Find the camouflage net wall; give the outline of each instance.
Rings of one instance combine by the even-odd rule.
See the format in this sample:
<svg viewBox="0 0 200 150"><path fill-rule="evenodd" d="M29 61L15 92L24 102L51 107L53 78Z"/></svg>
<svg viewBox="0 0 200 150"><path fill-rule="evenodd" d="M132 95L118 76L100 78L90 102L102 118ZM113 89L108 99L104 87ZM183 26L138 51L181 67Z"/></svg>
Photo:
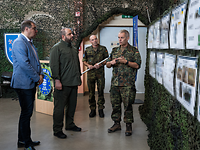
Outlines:
<svg viewBox="0 0 200 150"><path fill-rule="evenodd" d="M37 48L39 54L39 58L42 60L49 59L49 50L54 44L58 42L60 29L63 27L67 27L72 29L75 35L73 42L74 46L78 48L83 39L89 35L95 30L97 29L98 25L102 23L111 17L116 14L120 14L129 15L133 16L138 15L140 20L147 25L149 24L147 12L147 7L151 20L156 19L161 13L170 7L174 0L165 1L163 0L123 0L125 1L117 0L27 0L0 0L0 11L1 9L0 18L0 56L1 58L0 73L7 71L12 71L12 65L8 61L5 55L4 48L4 33L20 33L20 25L22 21L26 19L30 19L34 20L37 24L38 34L34 40L34 43ZM156 7L159 6L159 9Z"/></svg>
<svg viewBox="0 0 200 150"><path fill-rule="evenodd" d="M0 0L0 11L1 9L0 18L0 29L12 29L19 28L22 21L26 19L31 19L37 22L37 27L45 32L45 39L44 52L44 58L48 57L48 52L51 47L58 41L59 36L59 32L62 27L68 27L72 29L76 35L75 36L74 45L78 48L83 38L87 36L93 32L98 26L100 24L115 14L133 15L138 15L140 20L147 25L149 24L147 13L147 6L149 12L150 18L153 20L158 17L158 15L167 9L171 4L171 0L167 2L162 0L123 0L125 1L117 0L28 0L30 1L22 0ZM155 8L159 5L159 9Z"/></svg>

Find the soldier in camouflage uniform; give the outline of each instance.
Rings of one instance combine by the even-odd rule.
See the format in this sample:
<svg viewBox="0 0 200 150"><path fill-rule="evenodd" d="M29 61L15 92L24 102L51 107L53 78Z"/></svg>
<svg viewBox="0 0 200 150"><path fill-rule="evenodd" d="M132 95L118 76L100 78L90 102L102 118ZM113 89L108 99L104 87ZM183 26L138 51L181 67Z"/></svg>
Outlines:
<svg viewBox="0 0 200 150"><path fill-rule="evenodd" d="M136 92L135 87L135 80L137 69L139 69L141 64L141 58L138 49L132 46L128 43L129 37L129 32L126 30L121 30L118 35L119 42L120 46L118 47L113 48L110 57L107 61L106 66L109 68L113 67L113 77L112 75L110 94L111 102L113 110L111 116L112 120L114 121L114 125L110 128L108 130L109 133L111 133L121 129L120 120L121 122L121 104L123 101L124 107L124 121L126 124L126 128L125 135L128 136L132 135L132 124L134 120L133 119L133 111L132 104L134 103L135 99Z"/></svg>
<svg viewBox="0 0 200 150"><path fill-rule="evenodd" d="M91 70L87 72L87 81L89 92L89 103L91 111L89 115L89 117L94 117L96 114L96 110L95 91L95 82L97 82L98 96L98 103L97 101L98 107L99 115L102 119L104 116L103 109L105 108L104 103L105 103L104 94L105 81L104 68L106 61L98 65L97 63L98 63L108 57L108 53L106 47L99 45L97 41L97 37L95 35L91 35L90 37L90 41L92 45L86 48L85 52L83 56L83 60L82 60L85 66L86 66Z"/></svg>

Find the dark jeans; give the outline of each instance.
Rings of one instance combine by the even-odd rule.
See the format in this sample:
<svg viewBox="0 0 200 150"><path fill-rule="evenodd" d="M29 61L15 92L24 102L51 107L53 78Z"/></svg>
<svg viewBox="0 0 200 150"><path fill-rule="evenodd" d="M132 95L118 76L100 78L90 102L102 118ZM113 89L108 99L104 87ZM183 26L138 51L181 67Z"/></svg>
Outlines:
<svg viewBox="0 0 200 150"><path fill-rule="evenodd" d="M25 142L25 147L29 147L30 146L32 141L31 138L31 132L30 123L30 119L33 113L34 102L35 98L36 88L32 88L34 89L15 89L18 95L19 101L21 108L21 112L19 120L18 133L18 141L21 141Z"/></svg>

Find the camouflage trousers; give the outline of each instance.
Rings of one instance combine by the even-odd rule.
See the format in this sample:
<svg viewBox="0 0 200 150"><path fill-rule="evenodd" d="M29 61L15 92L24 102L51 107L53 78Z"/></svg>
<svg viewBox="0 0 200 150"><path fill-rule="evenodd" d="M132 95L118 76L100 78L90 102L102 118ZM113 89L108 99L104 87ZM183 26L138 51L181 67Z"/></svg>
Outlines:
<svg viewBox="0 0 200 150"><path fill-rule="evenodd" d="M132 123L134 122L133 115L133 111L132 104L134 103L135 99L136 92L135 87L128 86L126 87L121 87L113 86L115 87L111 87L110 94L111 102L113 111L112 109L112 112L111 117L113 121L118 122L122 121L121 120L121 119L122 110L121 105L123 101L124 109L124 122L127 123Z"/></svg>
<svg viewBox="0 0 200 150"><path fill-rule="evenodd" d="M90 109L92 110L96 109L95 91L95 83L97 83L98 95L98 100L97 105L98 103L98 109L103 109L105 108L104 103L105 105L104 92L105 82L105 78L100 78L94 77L96 78L88 78L87 82L89 91L89 101Z"/></svg>

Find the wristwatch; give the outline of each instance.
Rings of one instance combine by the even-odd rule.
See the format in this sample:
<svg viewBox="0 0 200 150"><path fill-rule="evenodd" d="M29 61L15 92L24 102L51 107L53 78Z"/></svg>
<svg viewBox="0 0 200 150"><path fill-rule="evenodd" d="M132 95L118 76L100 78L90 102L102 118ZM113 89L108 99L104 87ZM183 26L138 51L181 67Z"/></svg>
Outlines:
<svg viewBox="0 0 200 150"><path fill-rule="evenodd" d="M129 63L128 59L127 62L126 61L125 65L128 65L128 61Z"/></svg>

